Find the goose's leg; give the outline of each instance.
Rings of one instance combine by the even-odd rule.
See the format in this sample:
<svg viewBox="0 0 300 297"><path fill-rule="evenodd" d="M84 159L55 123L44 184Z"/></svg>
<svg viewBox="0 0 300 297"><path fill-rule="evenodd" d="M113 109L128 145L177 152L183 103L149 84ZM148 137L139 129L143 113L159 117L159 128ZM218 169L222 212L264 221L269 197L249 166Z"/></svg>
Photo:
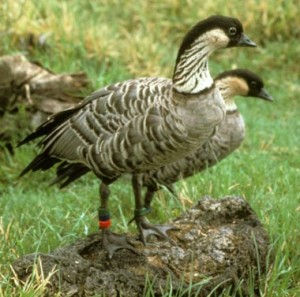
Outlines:
<svg viewBox="0 0 300 297"><path fill-rule="evenodd" d="M148 236L152 235L169 240L172 240L168 237L167 232L169 230L176 230L178 229L171 225L153 225L149 223L149 221L144 217L151 211L150 206L153 196L156 190L148 190L145 197L145 205L142 198L142 175L133 175L132 180L132 184L134 192L135 200L135 208L136 206L134 217L138 230L139 230L140 238L145 245L148 237Z"/></svg>
<svg viewBox="0 0 300 297"><path fill-rule="evenodd" d="M151 203L153 199L154 195L159 189L158 187L149 186L148 188L147 186L147 191L145 195L144 204L144 205L148 210L149 208L149 213L151 210ZM167 184L165 185L164 185L167 189L174 197L174 198L178 200L178 196L174 187L173 184Z"/></svg>
<svg viewBox="0 0 300 297"><path fill-rule="evenodd" d="M132 247L128 242L125 236L115 234L110 231L111 220L110 219L110 214L108 208L108 200L110 193L109 187L109 183L102 182L99 189L100 195L100 199L101 203L99 209L98 208L99 227L102 231L102 243L103 247L107 252L110 259L112 258L116 250L123 249L128 249L135 253L138 253L137 250Z"/></svg>
<svg viewBox="0 0 300 297"><path fill-rule="evenodd" d="M153 199L154 195L158 190L158 188L147 187L147 189L144 200L144 206L151 211L151 203Z"/></svg>

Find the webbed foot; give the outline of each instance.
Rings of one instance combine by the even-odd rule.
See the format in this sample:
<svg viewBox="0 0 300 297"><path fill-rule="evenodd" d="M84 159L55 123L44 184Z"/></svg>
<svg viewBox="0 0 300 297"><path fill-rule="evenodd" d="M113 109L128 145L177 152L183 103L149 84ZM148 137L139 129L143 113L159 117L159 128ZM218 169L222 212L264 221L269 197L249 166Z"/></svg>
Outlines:
<svg viewBox="0 0 300 297"><path fill-rule="evenodd" d="M103 232L102 243L103 249L107 251L110 260L113 256L116 251L120 249L127 249L138 255L140 254L128 241L126 237L122 235L113 234L110 230L104 229L101 231Z"/></svg>
<svg viewBox="0 0 300 297"><path fill-rule="evenodd" d="M167 231L172 230L179 230L178 228L171 225L156 225L149 223L149 222L146 218L142 216L135 217L135 221L139 231L141 241L146 245L147 239L149 236L153 235L161 239L163 239L167 240L173 244L175 244L174 240L173 240L168 236Z"/></svg>

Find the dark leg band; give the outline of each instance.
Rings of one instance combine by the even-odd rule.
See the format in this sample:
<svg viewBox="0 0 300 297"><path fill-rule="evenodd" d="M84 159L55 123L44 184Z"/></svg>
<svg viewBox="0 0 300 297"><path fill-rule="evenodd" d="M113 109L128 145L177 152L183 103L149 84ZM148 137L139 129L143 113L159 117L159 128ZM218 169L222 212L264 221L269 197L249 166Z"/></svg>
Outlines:
<svg viewBox="0 0 300 297"><path fill-rule="evenodd" d="M104 208L99 208L98 211L99 227L101 229L106 229L110 227L111 225L110 214L108 210Z"/></svg>
<svg viewBox="0 0 300 297"><path fill-rule="evenodd" d="M144 208L136 209L135 209L134 213L135 217L145 216L151 212L151 209L150 208L142 207Z"/></svg>

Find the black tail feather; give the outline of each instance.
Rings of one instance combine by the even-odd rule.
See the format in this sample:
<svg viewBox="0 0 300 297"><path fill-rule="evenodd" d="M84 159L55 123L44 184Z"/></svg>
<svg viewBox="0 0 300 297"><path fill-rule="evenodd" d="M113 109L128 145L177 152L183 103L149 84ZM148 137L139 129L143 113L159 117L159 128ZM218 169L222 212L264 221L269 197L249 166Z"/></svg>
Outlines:
<svg viewBox="0 0 300 297"><path fill-rule="evenodd" d="M77 107L59 112L51 116L50 117L47 121L40 125L34 132L30 134L21 141L17 146L18 147L31 141L42 136L47 135L50 133L61 124L72 116L81 106L77 106Z"/></svg>
<svg viewBox="0 0 300 297"><path fill-rule="evenodd" d="M47 153L43 153L39 155L21 172L19 176L21 177L30 171L35 171L40 170L44 171L47 170L57 163L61 161L61 160L55 157L51 157L46 154Z"/></svg>
<svg viewBox="0 0 300 297"><path fill-rule="evenodd" d="M84 165L79 163L74 163L62 162L58 167L56 172L57 176L50 184L51 185L58 184L56 183L60 184L60 188L64 188L65 187L75 180L79 178L85 174L90 171L90 169Z"/></svg>

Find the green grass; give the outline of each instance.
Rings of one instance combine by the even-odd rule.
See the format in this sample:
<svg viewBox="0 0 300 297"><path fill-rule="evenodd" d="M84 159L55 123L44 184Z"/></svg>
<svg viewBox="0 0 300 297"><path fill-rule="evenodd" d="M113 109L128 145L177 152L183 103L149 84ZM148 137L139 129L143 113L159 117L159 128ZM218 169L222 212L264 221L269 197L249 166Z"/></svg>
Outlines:
<svg viewBox="0 0 300 297"><path fill-rule="evenodd" d="M299 234L300 208L300 148L300 106L299 55L300 20L296 1L232 1L224 6L224 1L205 2L176 0L160 1L120 1L116 0L88 1L73 0L69 1L16 1L3 0L0 5L0 55L22 53L33 60L37 60L56 72L86 71L91 79L91 90L112 82L139 76L171 76L180 39L190 26L209 15L219 13L238 17L243 23L247 34L261 46L256 49L229 49L213 54L210 60L210 68L213 75L235 67L248 68L263 77L267 89L275 99L273 104L253 99L238 98L237 102L246 122L247 136L241 148L217 166L187 180L178 182L176 186L181 198L181 203L172 199L167 192L160 193L153 205L154 210L150 217L152 221L163 221L178 214L192 202L207 194L217 198L229 195L241 195L247 199L270 234L276 261L262 281L260 289L262 296L300 296L300 238ZM0 296L42 296L46 280L36 273L25 287L13 287L10 281L14 276L9 265L16 257L37 251L47 252L97 230L96 213L98 205L98 182L92 173L62 191L47 185L54 173L31 174L20 180L16 177L37 152L32 145L16 150L14 157L5 151L0 151ZM133 201L130 184L125 178L112 186L111 206L114 217L122 219L114 220L114 230L121 232L130 231L135 232L134 226L127 226L127 221L132 217ZM46 48L28 46L20 40L30 34L49 34ZM26 134L29 130L23 129L19 134ZM150 286L147 295L152 296ZM222 296L230 296L228 292Z"/></svg>

